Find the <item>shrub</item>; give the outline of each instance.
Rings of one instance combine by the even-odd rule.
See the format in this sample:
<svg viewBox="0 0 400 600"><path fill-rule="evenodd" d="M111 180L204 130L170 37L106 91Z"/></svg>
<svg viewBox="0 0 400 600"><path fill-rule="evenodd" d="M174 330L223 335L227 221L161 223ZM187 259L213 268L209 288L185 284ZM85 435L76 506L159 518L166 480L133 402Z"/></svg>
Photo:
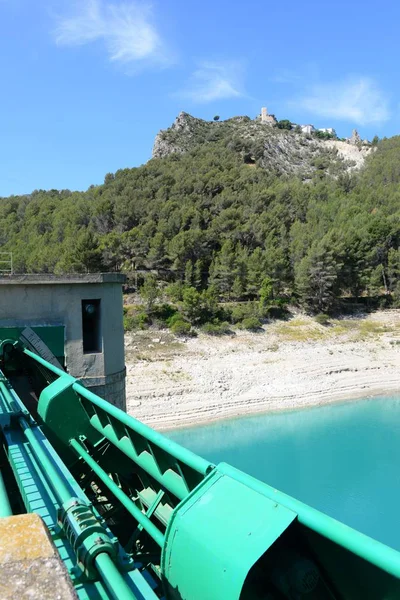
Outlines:
<svg viewBox="0 0 400 600"><path fill-rule="evenodd" d="M400 282L398 282L395 287L392 294L393 302L393 307L396 308L400 308Z"/></svg>
<svg viewBox="0 0 400 600"><path fill-rule="evenodd" d="M244 304L240 304L233 307L230 312L230 316L231 322L235 324L241 321L246 318L255 316L255 308L253 304L249 302Z"/></svg>
<svg viewBox="0 0 400 600"><path fill-rule="evenodd" d="M177 320L172 324L171 328L171 332L175 335L179 336L188 335L191 333L191 327L190 323L187 322L182 320Z"/></svg>
<svg viewBox="0 0 400 600"><path fill-rule="evenodd" d="M169 325L169 321L174 317L179 315L177 309L166 303L162 304L154 307L152 311L151 316L165 324L165 323Z"/></svg>
<svg viewBox="0 0 400 600"><path fill-rule="evenodd" d="M259 319L258 318L253 316L254 317L250 317L243 319L239 326L241 329L245 329L251 331L259 331L261 327L261 323Z"/></svg>
<svg viewBox="0 0 400 600"><path fill-rule="evenodd" d="M183 292L185 288L186 287L182 284L183 283L179 281L169 284L166 288L165 286L164 292L165 296L174 302L182 301L183 297Z"/></svg>
<svg viewBox="0 0 400 600"><path fill-rule="evenodd" d="M184 321L184 318L181 313L177 311L177 312L167 319L166 324L167 322L167 326L171 328L175 323L180 321Z"/></svg>
<svg viewBox="0 0 400 600"><path fill-rule="evenodd" d="M275 304L268 307L264 310L261 312L261 316L270 319L284 319L288 317L289 313L288 309L287 309L286 305L282 304L283 305L275 305Z"/></svg>
<svg viewBox="0 0 400 600"><path fill-rule="evenodd" d="M318 324L323 325L325 326L329 324L329 315L328 315L324 313L320 313L315 316L315 320Z"/></svg>
<svg viewBox="0 0 400 600"><path fill-rule="evenodd" d="M145 312L141 312L134 315L125 315L123 319L124 327L124 331L130 331L138 329L142 329L142 330L146 329L149 325L149 320L148 316Z"/></svg>
<svg viewBox="0 0 400 600"><path fill-rule="evenodd" d="M201 328L201 331L206 334L216 336L224 335L228 335L232 333L228 322L216 323L210 323L212 322L204 324Z"/></svg>

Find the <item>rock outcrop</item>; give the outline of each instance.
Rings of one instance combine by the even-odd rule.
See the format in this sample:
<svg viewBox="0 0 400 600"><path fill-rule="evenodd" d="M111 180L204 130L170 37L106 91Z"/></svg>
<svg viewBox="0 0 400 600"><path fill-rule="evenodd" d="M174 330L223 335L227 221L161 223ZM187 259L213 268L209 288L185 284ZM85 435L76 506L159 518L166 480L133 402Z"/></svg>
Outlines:
<svg viewBox="0 0 400 600"><path fill-rule="evenodd" d="M349 143L353 145L357 145L362 143L361 137L356 129L353 129L351 138L349 139Z"/></svg>

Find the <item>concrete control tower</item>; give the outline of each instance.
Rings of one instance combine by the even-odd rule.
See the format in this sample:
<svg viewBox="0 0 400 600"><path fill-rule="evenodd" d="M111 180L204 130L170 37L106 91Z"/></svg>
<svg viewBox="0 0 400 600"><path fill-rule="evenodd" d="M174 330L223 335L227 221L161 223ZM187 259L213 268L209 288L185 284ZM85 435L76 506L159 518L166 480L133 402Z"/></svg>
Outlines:
<svg viewBox="0 0 400 600"><path fill-rule="evenodd" d="M125 281L125 276L117 273L73 275L56 276L52 275L13 275L0 277L0 331L11 339L18 339L24 328L29 327L39 336L69 373L83 383L89 389L124 410L126 409L125 386L125 375L122 285Z"/></svg>

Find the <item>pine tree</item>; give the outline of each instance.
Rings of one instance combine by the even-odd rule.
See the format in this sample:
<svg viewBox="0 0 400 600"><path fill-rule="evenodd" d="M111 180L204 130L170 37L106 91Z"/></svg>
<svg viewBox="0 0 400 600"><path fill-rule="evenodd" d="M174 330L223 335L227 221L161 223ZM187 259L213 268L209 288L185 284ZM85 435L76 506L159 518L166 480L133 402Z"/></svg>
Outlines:
<svg viewBox="0 0 400 600"><path fill-rule="evenodd" d="M249 257L247 263L247 288L246 290L249 295L254 297L258 295L263 279L265 275L265 256L261 248L256 248L253 253Z"/></svg>
<svg viewBox="0 0 400 600"><path fill-rule="evenodd" d="M229 239L224 242L220 251L216 256L213 262L212 271L210 274L210 284L214 286L222 296L229 297L235 277L235 254L233 242Z"/></svg>
<svg viewBox="0 0 400 600"><path fill-rule="evenodd" d="M322 247L313 246L308 254L302 260L297 267L296 276L296 288L304 305L318 312L325 312L331 309L339 292L339 286L338 277L342 264L334 257L332 252Z"/></svg>
<svg viewBox="0 0 400 600"><path fill-rule="evenodd" d="M389 288L392 292L395 289L397 284L400 280L400 249L395 249L391 248L388 253L388 267L387 271L388 275Z"/></svg>
<svg viewBox="0 0 400 600"><path fill-rule="evenodd" d="M149 313L153 307L155 302L159 296L159 290L156 275L151 274L146 277L144 282L140 290L140 294L142 298L146 304L146 309Z"/></svg>
<svg viewBox="0 0 400 600"><path fill-rule="evenodd" d="M204 275L203 273L204 269L204 265L203 260L199 259L195 262L193 276L193 281L194 287L198 290L200 290L203 286Z"/></svg>
<svg viewBox="0 0 400 600"><path fill-rule="evenodd" d="M271 278L265 277L262 282L259 294L260 298L259 304L260 306L260 310L262 311L268 308L273 297L273 287Z"/></svg>
<svg viewBox="0 0 400 600"><path fill-rule="evenodd" d="M233 299L238 300L242 298L244 292L242 283L241 278L237 276L234 281L232 287L232 291L231 289Z"/></svg>
<svg viewBox="0 0 400 600"><path fill-rule="evenodd" d="M192 286L193 278L193 264L191 260L186 261L185 270L185 275L184 280L186 285L188 286Z"/></svg>

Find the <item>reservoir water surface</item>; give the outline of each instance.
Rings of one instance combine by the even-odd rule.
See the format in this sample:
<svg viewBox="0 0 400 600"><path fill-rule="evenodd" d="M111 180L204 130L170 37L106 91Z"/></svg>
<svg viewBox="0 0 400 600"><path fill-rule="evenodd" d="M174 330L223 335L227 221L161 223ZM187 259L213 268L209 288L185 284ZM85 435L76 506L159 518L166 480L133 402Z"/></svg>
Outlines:
<svg viewBox="0 0 400 600"><path fill-rule="evenodd" d="M400 522L397 511L400 504L400 397L370 399L296 411L267 414L218 422L205 426L168 432L168 436L200 455L216 463L224 461L307 503L357 529L395 548L400 551Z"/></svg>

